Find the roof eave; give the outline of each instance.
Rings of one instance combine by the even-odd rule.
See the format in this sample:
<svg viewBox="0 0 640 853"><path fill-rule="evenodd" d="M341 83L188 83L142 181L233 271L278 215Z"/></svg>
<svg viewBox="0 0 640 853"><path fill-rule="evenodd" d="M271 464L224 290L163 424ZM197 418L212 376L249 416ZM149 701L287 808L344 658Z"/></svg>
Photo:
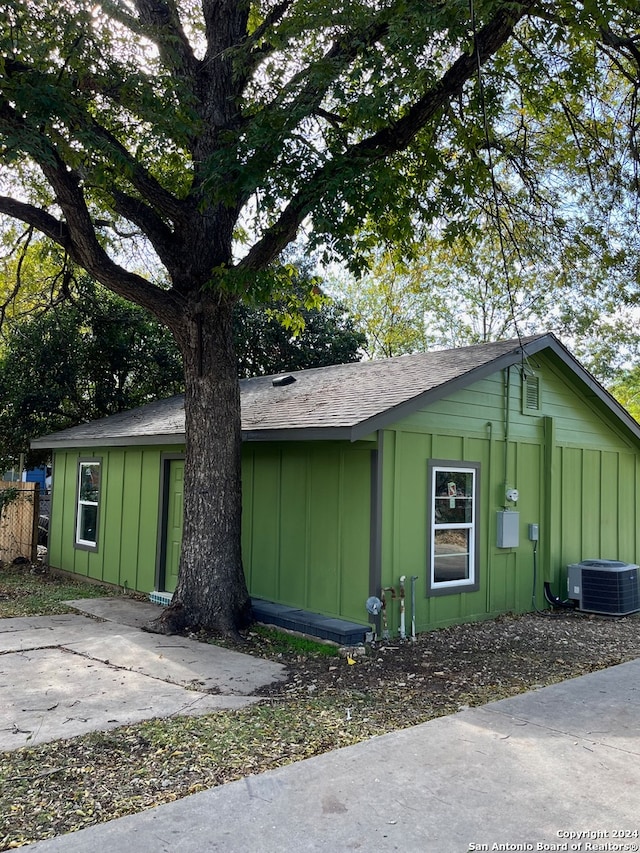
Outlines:
<svg viewBox="0 0 640 853"><path fill-rule="evenodd" d="M176 445L185 445L185 433L170 433L144 436L121 436L96 438L82 437L72 437L48 441L46 436L42 438L34 439L30 442L31 449L43 449L58 450L76 448L104 447L141 446Z"/></svg>
<svg viewBox="0 0 640 853"><path fill-rule="evenodd" d="M341 426L337 427L308 427L242 430L242 442L293 441L339 440L353 441L353 428L349 426Z"/></svg>
<svg viewBox="0 0 640 853"><path fill-rule="evenodd" d="M549 335L550 340L545 347L541 347L533 351L532 354L540 349L549 349L566 365L573 371L589 390L616 418L622 422L638 441L640 441L640 424L630 414L574 357L555 336Z"/></svg>

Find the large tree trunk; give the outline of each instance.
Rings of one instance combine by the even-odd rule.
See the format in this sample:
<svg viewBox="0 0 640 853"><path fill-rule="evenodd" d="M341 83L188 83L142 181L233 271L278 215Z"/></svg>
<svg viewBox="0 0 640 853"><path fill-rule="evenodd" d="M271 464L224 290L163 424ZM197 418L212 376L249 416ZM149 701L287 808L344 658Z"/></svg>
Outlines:
<svg viewBox="0 0 640 853"><path fill-rule="evenodd" d="M221 297L201 294L201 301L182 314L173 330L183 354L185 378L186 452L185 466L183 539L178 581L171 605L149 628L164 633L174 633L185 628L215 630L238 638L238 630L251 622L251 607L243 572L241 552L241 422L237 362L233 344L232 302Z"/></svg>

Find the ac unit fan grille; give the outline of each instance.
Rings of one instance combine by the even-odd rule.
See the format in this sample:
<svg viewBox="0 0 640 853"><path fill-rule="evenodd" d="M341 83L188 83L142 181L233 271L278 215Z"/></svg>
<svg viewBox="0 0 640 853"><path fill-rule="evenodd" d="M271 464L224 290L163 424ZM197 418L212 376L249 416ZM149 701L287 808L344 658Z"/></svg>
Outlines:
<svg viewBox="0 0 640 853"><path fill-rule="evenodd" d="M582 609L589 611L615 615L640 610L640 589L638 583L637 569L635 567L628 570L611 575L596 569L590 569L582 567L582 596L581 603Z"/></svg>

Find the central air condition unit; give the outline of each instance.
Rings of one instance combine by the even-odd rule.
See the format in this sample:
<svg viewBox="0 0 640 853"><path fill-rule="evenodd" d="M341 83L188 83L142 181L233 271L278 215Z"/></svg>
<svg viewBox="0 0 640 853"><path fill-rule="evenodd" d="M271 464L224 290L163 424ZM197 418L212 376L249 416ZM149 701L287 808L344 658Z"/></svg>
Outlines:
<svg viewBox="0 0 640 853"><path fill-rule="evenodd" d="M584 560L584 562L568 565L568 597L578 601L579 610L606 615L626 615L640 610L639 566L613 560Z"/></svg>

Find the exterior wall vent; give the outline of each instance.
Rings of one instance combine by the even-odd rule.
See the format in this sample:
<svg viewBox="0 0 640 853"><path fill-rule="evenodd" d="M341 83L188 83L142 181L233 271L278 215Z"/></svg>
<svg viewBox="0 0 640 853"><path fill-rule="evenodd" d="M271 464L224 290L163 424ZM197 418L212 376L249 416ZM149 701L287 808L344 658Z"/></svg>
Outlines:
<svg viewBox="0 0 640 853"><path fill-rule="evenodd" d="M538 376L534 375L525 375L523 378L523 413L540 412L540 381Z"/></svg>
<svg viewBox="0 0 640 853"><path fill-rule="evenodd" d="M626 615L640 610L639 566L613 560L586 560L580 563L568 565L568 597L578 601L579 610L608 615Z"/></svg>

